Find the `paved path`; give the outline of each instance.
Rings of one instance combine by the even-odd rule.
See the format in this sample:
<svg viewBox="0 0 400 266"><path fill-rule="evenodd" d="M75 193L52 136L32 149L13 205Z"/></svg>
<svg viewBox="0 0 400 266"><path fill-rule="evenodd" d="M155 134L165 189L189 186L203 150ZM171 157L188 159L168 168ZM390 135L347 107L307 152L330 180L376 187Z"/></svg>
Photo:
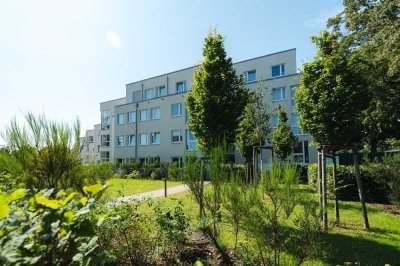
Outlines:
<svg viewBox="0 0 400 266"><path fill-rule="evenodd" d="M117 198L117 202L127 202L131 200L144 198L147 197L156 198L165 196L165 193L164 188L156 190L147 192L145 192L133 195L125 196ZM179 186L167 187L167 195L175 194L181 192L183 192L189 190L189 187L186 185L177 185Z"/></svg>
<svg viewBox="0 0 400 266"><path fill-rule="evenodd" d="M147 197L155 198L164 197L165 193L164 188L156 190L127 196L120 197L115 201L120 202L128 202L131 200L139 199ZM189 188L187 185L183 184L184 185L180 185L171 187L167 187L167 196L189 190ZM207 185L211 182L207 181L204 181L204 185Z"/></svg>

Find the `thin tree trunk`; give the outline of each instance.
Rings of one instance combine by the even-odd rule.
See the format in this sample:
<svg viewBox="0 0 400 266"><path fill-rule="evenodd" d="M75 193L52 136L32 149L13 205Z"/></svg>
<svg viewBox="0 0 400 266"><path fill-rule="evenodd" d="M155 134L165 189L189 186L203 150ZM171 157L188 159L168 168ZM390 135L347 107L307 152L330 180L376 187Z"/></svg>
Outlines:
<svg viewBox="0 0 400 266"><path fill-rule="evenodd" d="M335 221L336 226L338 226L340 223L339 207L339 203L337 195L337 186L336 165L336 155L335 151L332 152L333 158L332 157L333 163L333 170L332 175L333 179L334 191L334 195Z"/></svg>
<svg viewBox="0 0 400 266"><path fill-rule="evenodd" d="M202 218L204 213L203 196L204 184L203 167L203 161L201 158L200 180L201 184L199 185L201 186L200 193L200 200L199 204L200 218Z"/></svg>
<svg viewBox="0 0 400 266"><path fill-rule="evenodd" d="M365 200L364 193L361 176L360 173L360 169L358 160L358 156L355 150L353 150L353 158L355 170L356 179L357 183L360 201L362 209L363 221L365 230L366 229L370 229L367 212Z"/></svg>
<svg viewBox="0 0 400 266"><path fill-rule="evenodd" d="M319 202L320 212L320 219L322 222L323 218L323 205L322 188L322 156L320 148L318 151L318 181L317 179L318 185Z"/></svg>
<svg viewBox="0 0 400 266"><path fill-rule="evenodd" d="M329 230L328 229L328 225L327 208L327 182L326 163L326 152L323 148L322 150L322 157L321 155L322 161L322 194L323 198L322 202L323 216L323 226L325 231Z"/></svg>

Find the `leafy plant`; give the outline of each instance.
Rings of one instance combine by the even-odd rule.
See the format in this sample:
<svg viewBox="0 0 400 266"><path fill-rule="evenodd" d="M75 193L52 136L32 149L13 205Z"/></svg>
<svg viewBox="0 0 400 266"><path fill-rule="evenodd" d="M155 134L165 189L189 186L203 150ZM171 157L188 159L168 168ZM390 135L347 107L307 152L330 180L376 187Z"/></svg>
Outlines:
<svg viewBox="0 0 400 266"><path fill-rule="evenodd" d="M101 223L102 218L94 218L90 214L95 208L94 196L104 188L102 185L83 187L88 197L83 197L79 199L75 193L68 194L62 191L58 192L52 199L53 190L43 190L35 194L28 190L19 189L13 192L9 201L0 206L0 250L0 262L6 265L62 265L73 264L88 265L91 260L91 255L97 247L97 240L96 231L97 225Z"/></svg>
<svg viewBox="0 0 400 266"><path fill-rule="evenodd" d="M277 129L273 133L272 137L274 152L278 155L281 160L285 160L290 154L293 150L293 148L297 142L297 138L293 134L291 126L288 125L287 120L288 122L287 114L283 107L279 106L278 125Z"/></svg>

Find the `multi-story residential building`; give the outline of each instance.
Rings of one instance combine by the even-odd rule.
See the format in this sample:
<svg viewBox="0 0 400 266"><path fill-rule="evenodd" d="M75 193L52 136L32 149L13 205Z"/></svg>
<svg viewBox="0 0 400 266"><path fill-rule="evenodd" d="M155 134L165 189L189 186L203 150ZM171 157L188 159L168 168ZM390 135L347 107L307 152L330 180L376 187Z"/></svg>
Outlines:
<svg viewBox="0 0 400 266"><path fill-rule="evenodd" d="M85 137L81 137L81 156L83 160L84 163L98 163L101 161L100 152L100 132L101 132L100 128L100 124L94 126L94 129L88 130L86 131L86 135Z"/></svg>
<svg viewBox="0 0 400 266"><path fill-rule="evenodd" d="M92 145L93 152L97 152L96 160L116 162L135 160L148 161L158 157L161 161L177 161L180 165L186 151L196 149L196 139L187 127L188 116L185 106L185 95L192 87L193 77L196 67L191 67L131 83L126 85L126 97L101 103L101 125L88 134L99 135L99 145L96 151L96 144ZM237 74L243 74L247 88L251 91L256 90L260 80L265 95L263 100L273 114L270 123L273 129L277 126L278 119L277 110L278 105L282 105L287 111L293 130L299 141L291 157L292 160L302 163L316 162L316 149L310 146L311 135L302 133L298 126L298 117L293 108L295 104L294 98L300 75L297 71L296 64L296 49L291 49L235 63ZM236 153L235 162L242 162L243 158ZM264 151L264 158L271 156L268 151Z"/></svg>

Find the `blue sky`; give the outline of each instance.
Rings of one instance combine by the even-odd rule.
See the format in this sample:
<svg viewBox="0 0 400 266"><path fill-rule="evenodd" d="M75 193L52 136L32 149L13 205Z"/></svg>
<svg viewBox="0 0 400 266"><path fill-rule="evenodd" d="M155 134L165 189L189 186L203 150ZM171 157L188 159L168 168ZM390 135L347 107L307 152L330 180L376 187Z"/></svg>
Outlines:
<svg viewBox="0 0 400 266"><path fill-rule="evenodd" d="M337 14L342 8L341 0L289 0L229 1L215 0L103 1L40 1L1 0L0 5L0 131L15 115L20 121L23 113L30 110L36 113L44 113L50 118L69 123L79 116L84 131L100 121L99 102L125 96L125 84L138 80L192 66L200 62L202 58L201 52L203 40L211 26L217 26L218 31L226 37L225 44L227 52L234 62L296 47L298 65L313 58L315 51L314 45L310 43L310 37L324 29L327 18Z"/></svg>

